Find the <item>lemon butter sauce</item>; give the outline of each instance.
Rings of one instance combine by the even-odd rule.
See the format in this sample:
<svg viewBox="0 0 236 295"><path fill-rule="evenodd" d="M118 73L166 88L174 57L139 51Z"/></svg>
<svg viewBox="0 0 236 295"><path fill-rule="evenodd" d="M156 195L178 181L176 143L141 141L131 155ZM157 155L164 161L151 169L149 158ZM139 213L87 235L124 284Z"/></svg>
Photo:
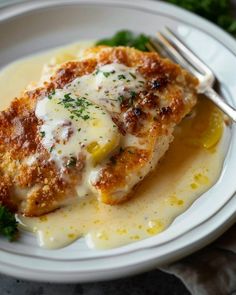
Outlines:
<svg viewBox="0 0 236 295"><path fill-rule="evenodd" d="M175 138L166 154L156 169L136 188L133 198L127 202L119 205L112 206L100 203L92 194L85 198L81 197L73 204L38 218L29 218L22 216L17 216L22 228L35 234L41 247L53 249L68 245L80 237L84 237L89 247L103 249L115 247L126 244L155 235L167 228L176 217L187 209L199 196L213 185L219 177L223 161L223 146L221 138L225 131L222 115L207 99L201 97L192 114L184 119L175 131ZM142 76L132 79L132 75L137 75L134 69L128 69L115 65L106 65L96 74L73 81L66 89L56 90L51 99L46 98L40 101L35 114L45 121L40 130L43 144L49 150L54 146L50 156L61 165L62 161L62 154L68 156L75 155L75 143L86 134L91 142L98 142L100 146L105 147L109 150L115 148L119 140L116 129L106 116L102 104L96 109L97 101L93 102L88 107L90 114L84 113L84 116L92 114L93 120L74 119L71 126L67 126L61 121L61 117L70 121L71 111L64 108L62 101L66 94L70 93L70 98L75 99L74 95L78 89L85 96L88 88L88 84L92 85L89 91L93 91L97 87L105 85L101 92L110 89L111 96L118 98L111 105L111 100L102 101L106 107L115 109L119 108L119 100L121 80L117 75L129 75L130 84L132 89L143 86L137 81L143 81ZM78 59L83 48L92 44L80 43L54 50L13 63L0 72L0 110L6 108L12 98L20 95L20 91L26 87L30 82L40 80L42 70L44 69L44 78L52 72L55 66L67 60ZM70 128L74 130L70 143L66 148L59 142L56 146L52 135L58 132L66 138ZM113 89L109 86L109 79L117 80L117 87ZM55 125L51 124L51 116L57 117ZM95 129L97 120L104 127ZM102 159L103 153L97 155L98 159ZM106 133L102 140L100 132ZM112 75L116 75L116 79L113 79ZM91 152L91 159L95 156ZM108 140L113 143L108 145ZM44 63L48 63L45 69Z"/></svg>

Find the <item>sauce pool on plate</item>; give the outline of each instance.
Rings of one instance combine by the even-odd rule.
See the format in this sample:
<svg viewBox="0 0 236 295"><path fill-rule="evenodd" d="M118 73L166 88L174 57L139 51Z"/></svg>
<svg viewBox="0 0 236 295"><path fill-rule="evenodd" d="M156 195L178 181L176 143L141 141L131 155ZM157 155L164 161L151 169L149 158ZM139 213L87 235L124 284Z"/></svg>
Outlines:
<svg viewBox="0 0 236 295"><path fill-rule="evenodd" d="M120 205L111 206L99 202L92 195L85 198L81 197L73 204L41 217L33 218L18 216L21 228L36 234L40 246L51 249L63 247L71 243L83 235L89 247L103 249L117 247L158 234L169 226L174 219L188 208L199 196L210 188L218 180L223 162L223 140L225 129L222 115L210 101L203 97L199 97L199 101L192 114L184 119L175 130L175 138L166 154L158 166L136 189L134 198ZM44 74L50 74L50 65L60 64L68 60L79 58L80 52L85 48L91 46L91 42L83 42L56 49L15 62L3 69L0 73L0 110L6 108L14 97L19 96L22 90L33 81L39 81L44 67ZM46 70L44 64L48 63Z"/></svg>

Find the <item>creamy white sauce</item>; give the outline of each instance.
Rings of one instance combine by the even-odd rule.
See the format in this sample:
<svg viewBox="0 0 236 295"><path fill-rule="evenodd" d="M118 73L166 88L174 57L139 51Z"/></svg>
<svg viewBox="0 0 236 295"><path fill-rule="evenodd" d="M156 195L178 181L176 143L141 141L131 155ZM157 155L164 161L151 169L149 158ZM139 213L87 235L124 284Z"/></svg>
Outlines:
<svg viewBox="0 0 236 295"><path fill-rule="evenodd" d="M120 112L120 105L124 99L132 99L135 94L143 89L145 80L138 71L134 68L115 63L98 67L92 73L75 79L62 89L57 89L45 97L39 100L36 106L35 114L43 123L39 131L40 132L42 145L47 149L50 154L50 159L56 163L63 173L68 166L75 165L77 161L83 157L85 164L83 171L83 175L78 184L77 191L80 197L89 192L91 181L99 175L99 169L92 169L103 161L108 159L110 154L122 143L137 144L137 139L132 141L134 136L127 137L127 143L124 136L122 141L118 128L112 120L111 113Z"/></svg>
<svg viewBox="0 0 236 295"><path fill-rule="evenodd" d="M108 111L120 113L120 108L121 102L124 98L128 98L132 99L133 94L142 90L145 83L145 79L142 76L136 69L132 67L128 67L122 64L113 63L111 64L105 65L97 68L92 74L82 76L76 79L71 83L65 87L68 91L72 91L76 94L87 98L97 104L105 107Z"/></svg>
<svg viewBox="0 0 236 295"><path fill-rule="evenodd" d="M39 101L36 108L36 116L43 121L40 131L42 138L41 140L43 145L50 153L53 160L54 160L62 167L67 164L63 160L72 157L77 157L83 150L89 159L92 155L88 152L88 147L93 143L102 148L110 142L114 142L113 146L116 147L119 140L119 135L117 126L113 122L111 117L105 109L99 106L94 104L87 100L71 93L68 96L68 91L62 90L56 90L51 99L47 97ZM65 96L70 99L66 101Z"/></svg>
<svg viewBox="0 0 236 295"><path fill-rule="evenodd" d="M129 202L116 206L111 206L100 203L92 196L81 199L76 203L39 218L29 218L18 216L22 228L36 234L40 246L52 249L65 246L82 236L86 237L86 241L89 247L102 249L116 247L155 235L164 230L175 218L189 207L197 197L212 186L218 178L221 170L223 160L222 141L207 150L203 145L194 145L199 140L198 129L194 124L194 116L198 116L198 120L204 127L210 115L209 105L202 99L193 116L185 119L176 129L175 138L163 160L155 171L143 181L136 191L135 195ZM7 67L0 74L0 109L5 108L13 97L17 96L23 88L33 80L38 81L43 67L46 61L53 68L59 62L78 57L85 46L77 44L72 46L22 60ZM61 137L67 138L68 126L60 131ZM45 132L44 143L48 149L51 143ZM82 147L76 145L76 152L73 145L68 149L76 154ZM47 123L51 114L46 118L47 110L41 113L37 110ZM96 95L95 101L91 99L94 104L103 107ZM136 144L136 138L130 138L128 145ZM34 162L37 155L26 160L29 164ZM205 137L202 138L209 144L214 139ZM56 161L61 161L60 156L52 154ZM117 133L113 129L105 131L110 134ZM72 121L73 128L77 128L77 122ZM63 109L63 115L66 119L68 115ZM43 104L48 102L45 97ZM65 148L64 154L69 155ZM119 107L115 102L114 108ZM107 143L102 141L101 146ZM58 128L53 126L54 131ZM46 110L49 107L45 105ZM59 149L58 145L55 150Z"/></svg>

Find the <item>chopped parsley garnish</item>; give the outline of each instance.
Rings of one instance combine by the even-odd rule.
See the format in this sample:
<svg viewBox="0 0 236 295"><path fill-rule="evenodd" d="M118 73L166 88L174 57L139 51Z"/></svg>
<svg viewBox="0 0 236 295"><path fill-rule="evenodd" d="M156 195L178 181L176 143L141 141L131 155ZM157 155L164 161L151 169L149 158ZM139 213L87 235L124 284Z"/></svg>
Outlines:
<svg viewBox="0 0 236 295"><path fill-rule="evenodd" d="M89 119L90 118L89 115L84 115L82 118L85 120Z"/></svg>
<svg viewBox="0 0 236 295"><path fill-rule="evenodd" d="M118 101L121 103L123 103L124 99L125 99L123 95L119 95L121 96L118 96Z"/></svg>
<svg viewBox="0 0 236 295"><path fill-rule="evenodd" d="M112 74L109 72L103 72L103 74L106 78L110 76Z"/></svg>
<svg viewBox="0 0 236 295"><path fill-rule="evenodd" d="M129 72L130 76L134 79L138 78L135 76L137 75L132 74L134 73Z"/></svg>
<svg viewBox="0 0 236 295"><path fill-rule="evenodd" d="M55 89L53 89L48 95L48 99L50 99L51 100L53 95L55 94Z"/></svg>
<svg viewBox="0 0 236 295"><path fill-rule="evenodd" d="M119 80L124 79L126 79L125 75L121 74L119 74L118 77Z"/></svg>
<svg viewBox="0 0 236 295"><path fill-rule="evenodd" d="M9 241L13 241L15 239L18 232L17 223L18 225L18 223L15 218L14 214L10 212L7 208L1 205L0 206L0 234L8 238Z"/></svg>
<svg viewBox="0 0 236 295"><path fill-rule="evenodd" d="M41 130L40 135L42 138L45 137L45 131L42 131Z"/></svg>
<svg viewBox="0 0 236 295"><path fill-rule="evenodd" d="M136 95L136 92L135 91L131 91L130 94L132 99L134 99Z"/></svg>
<svg viewBox="0 0 236 295"><path fill-rule="evenodd" d="M55 146L51 146L50 150L48 151L51 153L53 151L54 147Z"/></svg>
<svg viewBox="0 0 236 295"><path fill-rule="evenodd" d="M64 95L64 101L70 102L73 101L73 98L70 97L71 93L68 93Z"/></svg>
<svg viewBox="0 0 236 295"><path fill-rule="evenodd" d="M126 99L127 99L130 106L132 106L136 97L137 93L134 91L130 91L129 95L130 93L130 96L128 97L126 97L122 95L118 96L118 98L117 98L121 105Z"/></svg>
<svg viewBox="0 0 236 295"><path fill-rule="evenodd" d="M97 76L100 71L98 68L93 75L95 76L96 74Z"/></svg>
<svg viewBox="0 0 236 295"><path fill-rule="evenodd" d="M129 101L130 105L133 105L134 100L136 96L136 92L135 91L131 91L130 94L131 95Z"/></svg>
<svg viewBox="0 0 236 295"><path fill-rule="evenodd" d="M90 102L85 98L84 97L74 98L71 97L71 93L67 93L69 94L65 94L64 97L58 104L64 106L71 114L70 119L78 118L76 119L81 118L84 120L88 120L90 117L90 113L88 109L88 107L92 105L92 103Z"/></svg>

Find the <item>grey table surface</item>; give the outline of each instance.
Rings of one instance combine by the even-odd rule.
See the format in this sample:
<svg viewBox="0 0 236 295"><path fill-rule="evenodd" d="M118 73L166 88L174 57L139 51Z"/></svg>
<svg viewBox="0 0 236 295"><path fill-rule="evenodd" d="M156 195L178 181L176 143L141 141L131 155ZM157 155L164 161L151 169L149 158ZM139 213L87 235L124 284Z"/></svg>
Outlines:
<svg viewBox="0 0 236 295"><path fill-rule="evenodd" d="M31 282L14 278L0 274L0 295L74 295L141 295L145 294L152 295L190 295L190 293L179 279L173 275L165 273L157 269L146 273L123 279L115 280L104 282L77 284L61 284L45 283ZM234 7L234 11L236 16L236 0L232 0ZM0 0L0 5L2 1L8 4L11 0ZM16 2L21 0L13 0Z"/></svg>

